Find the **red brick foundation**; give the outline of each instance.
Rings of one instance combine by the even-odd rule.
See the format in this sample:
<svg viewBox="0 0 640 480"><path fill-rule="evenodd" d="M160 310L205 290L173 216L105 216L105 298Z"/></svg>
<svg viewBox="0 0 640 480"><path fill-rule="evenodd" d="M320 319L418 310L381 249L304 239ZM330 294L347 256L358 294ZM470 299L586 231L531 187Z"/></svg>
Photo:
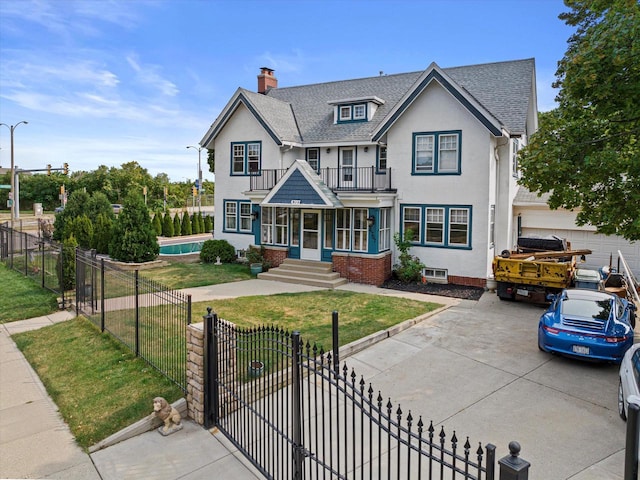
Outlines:
<svg viewBox="0 0 640 480"><path fill-rule="evenodd" d="M391 253L389 252L384 254L369 256L354 254L350 254L334 253L332 257L334 271L338 272L342 277L347 279L351 282L380 286L391 276Z"/></svg>
<svg viewBox="0 0 640 480"><path fill-rule="evenodd" d="M265 247L264 257L270 264L272 268L278 267L287 257L288 253L288 249L284 248L273 248Z"/></svg>

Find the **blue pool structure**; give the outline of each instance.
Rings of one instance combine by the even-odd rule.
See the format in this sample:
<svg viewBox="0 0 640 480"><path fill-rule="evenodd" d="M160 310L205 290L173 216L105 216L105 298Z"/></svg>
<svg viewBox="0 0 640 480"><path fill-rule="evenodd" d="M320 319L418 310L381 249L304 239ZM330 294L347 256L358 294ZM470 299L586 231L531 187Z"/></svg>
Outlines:
<svg viewBox="0 0 640 480"><path fill-rule="evenodd" d="M198 253L202 250L203 240L198 242L190 242L165 245L160 246L160 255L181 255L193 253Z"/></svg>

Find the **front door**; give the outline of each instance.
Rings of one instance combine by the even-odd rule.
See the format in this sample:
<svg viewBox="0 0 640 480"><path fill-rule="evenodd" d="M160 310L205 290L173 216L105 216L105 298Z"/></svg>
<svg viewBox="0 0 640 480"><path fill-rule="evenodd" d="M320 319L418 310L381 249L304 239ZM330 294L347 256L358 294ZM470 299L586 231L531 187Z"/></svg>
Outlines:
<svg viewBox="0 0 640 480"><path fill-rule="evenodd" d="M302 210L302 231L301 240L300 259L315 260L320 261L321 257L320 240L320 211L316 210Z"/></svg>

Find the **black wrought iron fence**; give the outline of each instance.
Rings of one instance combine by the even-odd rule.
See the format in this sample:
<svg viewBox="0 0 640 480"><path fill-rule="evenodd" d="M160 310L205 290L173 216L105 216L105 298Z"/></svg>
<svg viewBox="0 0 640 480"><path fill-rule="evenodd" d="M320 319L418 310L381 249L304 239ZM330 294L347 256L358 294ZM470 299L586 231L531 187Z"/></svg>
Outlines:
<svg viewBox="0 0 640 480"><path fill-rule="evenodd" d="M483 480L495 480L495 446L488 444L472 443L469 438L447 433L445 429L403 410L344 364L340 368L336 353L327 353L303 341L298 332L291 333L271 327L240 329L210 313L205 318L205 427L217 426L266 478L289 479L354 479L375 478L398 479L440 479L447 478ZM515 457L523 471L529 464Z"/></svg>
<svg viewBox="0 0 640 480"><path fill-rule="evenodd" d="M68 303L63 286L62 274L65 261L72 262L76 259L64 259L62 244L37 234L33 234L10 227L8 223L0 225L0 260L10 268L37 281L42 287L60 295L61 308L66 308Z"/></svg>
<svg viewBox="0 0 640 480"><path fill-rule="evenodd" d="M143 277L138 270L126 271L106 262L104 258L98 258L94 251L87 251L76 249L76 306L78 314L84 315L102 331L107 331L150 365L155 368L186 392L187 385L186 372L187 356L186 335L187 327L191 322L191 296L169 288L159 283Z"/></svg>

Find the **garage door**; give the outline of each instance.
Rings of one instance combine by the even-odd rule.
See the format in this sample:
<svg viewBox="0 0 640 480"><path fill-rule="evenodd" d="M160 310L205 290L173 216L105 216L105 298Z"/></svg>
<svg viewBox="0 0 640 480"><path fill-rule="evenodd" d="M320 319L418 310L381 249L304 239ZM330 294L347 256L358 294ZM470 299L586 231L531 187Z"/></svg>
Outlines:
<svg viewBox="0 0 640 480"><path fill-rule="evenodd" d="M522 236L531 236L533 235L542 237L553 235L567 239L571 244L571 249L590 249L593 253L587 256L586 261L585 268L598 268L609 264L610 255L613 255L613 265L617 268L617 253L619 249L636 278L640 278L640 242L631 243L617 236L608 236L587 231L571 230L560 230L544 229L522 228Z"/></svg>

